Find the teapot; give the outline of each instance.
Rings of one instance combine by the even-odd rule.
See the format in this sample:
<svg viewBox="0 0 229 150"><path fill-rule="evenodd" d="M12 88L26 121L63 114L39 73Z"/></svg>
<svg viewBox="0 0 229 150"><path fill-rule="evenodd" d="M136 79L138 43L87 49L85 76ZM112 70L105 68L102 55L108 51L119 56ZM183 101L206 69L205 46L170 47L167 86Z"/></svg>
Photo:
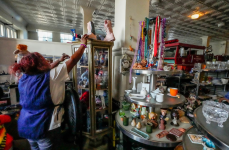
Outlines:
<svg viewBox="0 0 229 150"><path fill-rule="evenodd" d="M140 93L142 95L146 96L147 94L147 92L146 87L142 87L142 89Z"/></svg>
<svg viewBox="0 0 229 150"><path fill-rule="evenodd" d="M170 71L171 70L171 66L164 66L163 69L165 71Z"/></svg>

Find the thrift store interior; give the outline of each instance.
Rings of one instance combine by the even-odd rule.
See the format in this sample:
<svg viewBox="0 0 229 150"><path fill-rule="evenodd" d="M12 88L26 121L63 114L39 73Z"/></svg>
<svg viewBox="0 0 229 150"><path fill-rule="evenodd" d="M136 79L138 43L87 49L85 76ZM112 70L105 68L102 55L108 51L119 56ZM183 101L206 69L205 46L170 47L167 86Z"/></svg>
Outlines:
<svg viewBox="0 0 229 150"><path fill-rule="evenodd" d="M229 122L228 118L229 106L229 0L0 0L0 149L5 150L203 150L229 150Z"/></svg>

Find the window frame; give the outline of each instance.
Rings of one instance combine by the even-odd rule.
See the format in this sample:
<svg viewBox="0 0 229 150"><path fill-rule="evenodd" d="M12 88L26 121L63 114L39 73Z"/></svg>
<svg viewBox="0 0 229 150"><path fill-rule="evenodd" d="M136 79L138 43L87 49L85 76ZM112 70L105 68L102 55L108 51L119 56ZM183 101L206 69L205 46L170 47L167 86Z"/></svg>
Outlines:
<svg viewBox="0 0 229 150"><path fill-rule="evenodd" d="M53 40L53 35L52 31L37 31L38 39L38 41L45 41L52 42ZM47 34L47 33L51 35L52 36L46 36L48 35L44 36L41 36L41 34L42 32Z"/></svg>
<svg viewBox="0 0 229 150"><path fill-rule="evenodd" d="M72 35L69 33L60 33L60 42L63 43L72 42ZM62 38L61 34L62 35L66 35L64 36L69 35L70 38Z"/></svg>

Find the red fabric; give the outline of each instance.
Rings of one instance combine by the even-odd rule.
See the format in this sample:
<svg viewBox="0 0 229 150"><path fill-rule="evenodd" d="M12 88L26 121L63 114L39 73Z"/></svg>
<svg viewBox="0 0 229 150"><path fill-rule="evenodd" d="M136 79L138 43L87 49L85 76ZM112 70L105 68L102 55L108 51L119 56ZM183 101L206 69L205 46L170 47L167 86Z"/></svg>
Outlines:
<svg viewBox="0 0 229 150"><path fill-rule="evenodd" d="M8 134L7 133L6 140L6 145L4 149L4 150L8 150L12 147L13 137Z"/></svg>
<svg viewBox="0 0 229 150"><path fill-rule="evenodd" d="M11 117L7 115L0 115L0 125L10 122L11 122Z"/></svg>
<svg viewBox="0 0 229 150"><path fill-rule="evenodd" d="M84 102L87 106L89 109L89 92L87 91L85 92L84 92L80 98L80 101Z"/></svg>

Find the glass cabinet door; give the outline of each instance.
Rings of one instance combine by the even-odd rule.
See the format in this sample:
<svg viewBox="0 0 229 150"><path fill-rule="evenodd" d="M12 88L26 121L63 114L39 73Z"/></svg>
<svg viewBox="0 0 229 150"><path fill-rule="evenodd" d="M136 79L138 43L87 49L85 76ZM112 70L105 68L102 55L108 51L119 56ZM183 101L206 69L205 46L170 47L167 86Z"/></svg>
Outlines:
<svg viewBox="0 0 229 150"><path fill-rule="evenodd" d="M82 124L83 132L91 133L91 122L90 115L91 117L90 110L90 93L89 88L90 84L89 79L89 71L88 58L89 54L88 51L88 47L84 52L81 58L77 64L76 69L76 80L75 87L77 87L77 91L79 95L81 101L82 113ZM79 47L77 46L74 47L74 52L78 50Z"/></svg>
<svg viewBox="0 0 229 150"><path fill-rule="evenodd" d="M95 82L94 86L95 92L95 111L96 116L95 120L96 124L96 133L100 132L109 127L109 81L109 65L108 61L109 57L109 48L105 47L98 47L94 46L93 48L94 62L92 63L94 68L94 74Z"/></svg>

